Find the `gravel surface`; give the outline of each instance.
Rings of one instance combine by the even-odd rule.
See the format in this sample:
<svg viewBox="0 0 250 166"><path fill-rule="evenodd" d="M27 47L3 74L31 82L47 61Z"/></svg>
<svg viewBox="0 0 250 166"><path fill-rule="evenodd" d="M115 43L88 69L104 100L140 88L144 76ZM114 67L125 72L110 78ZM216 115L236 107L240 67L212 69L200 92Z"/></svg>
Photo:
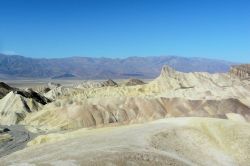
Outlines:
<svg viewBox="0 0 250 166"><path fill-rule="evenodd" d="M5 126L1 125L0 124L0 129L3 129L1 130L2 132L4 128L5 130L5 131L0 133L1 134L8 134L12 136L12 139L7 141L1 142L0 143L0 157L2 157L9 154L21 149L25 148L26 144L33 138L35 137L35 134L31 133L27 130L26 130L24 126L20 125ZM9 130L9 131L6 130L10 129Z"/></svg>

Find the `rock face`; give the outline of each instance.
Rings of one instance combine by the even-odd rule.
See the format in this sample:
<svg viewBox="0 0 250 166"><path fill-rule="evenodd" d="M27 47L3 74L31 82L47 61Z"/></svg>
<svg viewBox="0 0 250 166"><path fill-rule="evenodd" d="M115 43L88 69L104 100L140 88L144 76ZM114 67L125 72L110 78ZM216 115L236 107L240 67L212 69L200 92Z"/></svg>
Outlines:
<svg viewBox="0 0 250 166"><path fill-rule="evenodd" d="M15 90L16 88L11 87L3 82L0 82L0 100L2 98L11 91Z"/></svg>
<svg viewBox="0 0 250 166"><path fill-rule="evenodd" d="M2 82L0 83L1 97L3 97L0 101L0 124L5 125L11 125L16 124L23 120L25 118L26 114L30 113L34 111L37 111L42 108L42 106L50 102L51 102L51 100L47 98L32 90L33 89L22 90L15 88L13 88Z"/></svg>
<svg viewBox="0 0 250 166"><path fill-rule="evenodd" d="M127 86L141 85L145 84L142 80L136 79L132 79L128 80L125 84Z"/></svg>
<svg viewBox="0 0 250 166"><path fill-rule="evenodd" d="M102 85L105 86L118 86L118 84L114 81L110 79L109 79L106 81L102 82Z"/></svg>
<svg viewBox="0 0 250 166"><path fill-rule="evenodd" d="M163 67L161 71L160 77L164 78L171 77L171 78L176 77L178 73L181 73L179 72L178 72L169 66L167 65L163 66Z"/></svg>
<svg viewBox="0 0 250 166"><path fill-rule="evenodd" d="M51 100L31 90L26 90L28 91L22 90L18 90L16 91L12 91L8 93L5 97L0 100L0 115L1 113L0 120L0 124L3 125L10 125L17 124L23 120L24 120L27 114L40 110L43 106L44 105L50 102L51 102Z"/></svg>
<svg viewBox="0 0 250 166"><path fill-rule="evenodd" d="M69 88L62 86L58 86L60 87L57 87L51 90L46 93L44 93L44 97L46 97L46 98L51 100L55 100L60 97L63 96L69 96L69 94L73 95L75 93L80 89L73 88Z"/></svg>
<svg viewBox="0 0 250 166"><path fill-rule="evenodd" d="M162 96L173 98L173 97L177 97L193 99L215 99L215 98L219 99L232 98L244 99L250 98L249 92L250 90L250 85L248 81L242 81L236 77L231 77L230 74L213 74L196 72L194 73L184 73L176 71L171 68L165 65L162 70L161 75L153 81L149 83L148 89L153 89Z"/></svg>
<svg viewBox="0 0 250 166"><path fill-rule="evenodd" d="M189 73L185 73L179 72L168 66L164 66L162 69L160 76L155 80L160 83L159 87L170 89L180 89L197 88L201 88L206 89L206 88L210 89L215 88L219 88L232 86L234 81L236 80L231 79L229 75L227 74L213 74L197 72ZM240 84L240 82L238 79L238 83Z"/></svg>
<svg viewBox="0 0 250 166"><path fill-rule="evenodd" d="M51 100L43 96L36 92L31 89L26 89L28 90L18 90L13 93L15 93L20 95L26 98L29 98L35 100L35 101L44 105L51 102Z"/></svg>
<svg viewBox="0 0 250 166"><path fill-rule="evenodd" d="M248 64L244 64L246 65L242 65L234 66L232 67L229 73L232 75L236 76L242 79L246 79L250 78L250 65Z"/></svg>
<svg viewBox="0 0 250 166"><path fill-rule="evenodd" d="M3 99L0 100L0 114L1 112L0 120L0 124L5 125L17 124L18 123L24 119L27 114L33 112L33 111L37 111L42 108L42 104L39 103L32 99L26 98L19 94L15 94L14 92L10 92L10 93L6 95Z"/></svg>

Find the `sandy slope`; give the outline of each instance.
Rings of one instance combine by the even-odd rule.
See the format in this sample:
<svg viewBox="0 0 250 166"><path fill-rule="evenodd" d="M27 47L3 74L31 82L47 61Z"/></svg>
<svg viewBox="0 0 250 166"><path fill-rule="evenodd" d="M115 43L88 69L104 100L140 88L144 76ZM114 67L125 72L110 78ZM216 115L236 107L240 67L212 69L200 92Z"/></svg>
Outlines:
<svg viewBox="0 0 250 166"><path fill-rule="evenodd" d="M209 117L226 118L228 113L237 113L242 115L246 120L250 120L250 108L242 103L238 100L234 99L208 100L191 100L179 98L153 98L131 97L122 97L118 98L93 98L76 101L70 103L66 100L56 102L57 104L53 103L46 106L38 112L28 115L23 122L23 124L35 126L44 130L53 130L72 129L85 127L100 126L117 123L120 124L126 124L151 121L157 119L168 117L186 117L190 116L197 117Z"/></svg>
<svg viewBox="0 0 250 166"><path fill-rule="evenodd" d="M67 133L50 134L38 137L29 143L30 147L0 159L1 165L9 165L13 164L18 165L26 164L49 165L116 165L207 165L207 166L214 165L248 165L250 162L250 124L243 122L237 122L229 120L225 120L205 118L170 118L143 124L93 129L82 129Z"/></svg>
<svg viewBox="0 0 250 166"><path fill-rule="evenodd" d="M5 125L17 124L18 123L24 119L27 114L33 112L33 111L37 111L42 108L42 104L39 103L30 98L26 98L18 94L16 94L12 92L9 92L4 98L0 100L0 114L1 112L0 120L0 124Z"/></svg>

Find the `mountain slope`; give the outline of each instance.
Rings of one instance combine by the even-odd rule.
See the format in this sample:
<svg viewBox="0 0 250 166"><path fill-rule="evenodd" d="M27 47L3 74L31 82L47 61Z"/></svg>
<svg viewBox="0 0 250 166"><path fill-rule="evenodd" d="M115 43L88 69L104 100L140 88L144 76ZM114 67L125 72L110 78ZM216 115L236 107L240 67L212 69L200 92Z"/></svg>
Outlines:
<svg viewBox="0 0 250 166"><path fill-rule="evenodd" d="M98 58L80 57L75 57L55 59L36 59L19 56L15 55L11 56L2 54L0 54L0 75L7 75L17 77L45 78L57 77L66 74L70 74L82 79L96 79L119 78L128 78L132 77L143 78L153 78L157 76L160 72L162 66L166 64L174 68L179 71L187 72L200 71L212 73L219 72L227 72L230 68L233 63L224 61L206 59L198 58L188 58L172 56L138 57L131 57L123 59Z"/></svg>

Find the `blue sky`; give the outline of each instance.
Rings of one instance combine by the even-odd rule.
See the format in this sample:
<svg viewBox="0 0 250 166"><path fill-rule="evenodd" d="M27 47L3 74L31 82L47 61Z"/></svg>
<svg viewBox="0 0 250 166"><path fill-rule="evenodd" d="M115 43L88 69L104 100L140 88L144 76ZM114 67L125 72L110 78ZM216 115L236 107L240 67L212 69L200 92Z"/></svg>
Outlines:
<svg viewBox="0 0 250 166"><path fill-rule="evenodd" d="M250 62L250 0L0 0L0 52L11 54L18 54L31 57L44 57L49 58L75 56L106 57L151 56L164 55L176 55L190 57L201 57L221 59L240 62Z"/></svg>

